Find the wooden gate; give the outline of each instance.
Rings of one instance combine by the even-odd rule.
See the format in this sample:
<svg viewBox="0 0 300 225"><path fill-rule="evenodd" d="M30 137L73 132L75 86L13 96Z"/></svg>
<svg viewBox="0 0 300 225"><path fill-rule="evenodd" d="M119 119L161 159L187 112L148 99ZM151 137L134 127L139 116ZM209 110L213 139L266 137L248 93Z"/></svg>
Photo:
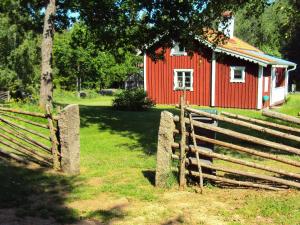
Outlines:
<svg viewBox="0 0 300 225"><path fill-rule="evenodd" d="M18 161L25 163L33 162L45 166L50 166L57 170L60 169L60 155L58 151L59 144L57 136L57 119L51 112L49 107L47 107L47 114L30 112L6 108L0 108L0 153L3 155L8 156Z"/></svg>
<svg viewBox="0 0 300 225"><path fill-rule="evenodd" d="M288 126L251 118L244 116L223 112L219 115L191 108L185 105L182 97L180 108L180 116L173 116L174 125L170 126L173 133L170 156L177 164L179 181L180 188L183 188L186 184L187 180L197 181L202 191L204 179L212 181L219 185L226 186L231 185L236 186L260 188L272 190L278 190L290 187L300 188L300 176L299 172L300 164L299 158L300 150L298 147L300 142L300 129ZM169 151L168 146L165 142L162 149L161 140L166 141L167 134L166 127L160 127L158 150L158 169L161 170L162 166L162 161L159 157L164 156L169 157L168 154L161 154L162 151ZM192 114L197 114L197 115L219 121L220 126L216 126L193 119ZM212 138L195 132L196 127L217 133L217 138ZM213 152L199 146L198 141L213 144L218 146L218 150ZM202 158L210 158L215 159L213 165ZM157 182L161 182L159 177L161 172L157 172ZM269 140L265 137L275 137L275 140Z"/></svg>

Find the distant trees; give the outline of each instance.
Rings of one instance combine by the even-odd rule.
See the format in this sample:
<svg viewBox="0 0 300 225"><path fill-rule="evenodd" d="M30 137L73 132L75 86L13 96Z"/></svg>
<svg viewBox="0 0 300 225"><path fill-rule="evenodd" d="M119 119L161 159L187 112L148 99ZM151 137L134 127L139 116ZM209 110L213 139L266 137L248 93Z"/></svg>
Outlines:
<svg viewBox="0 0 300 225"><path fill-rule="evenodd" d="M290 54L286 50L293 40L297 38L300 22L300 2L292 0L276 0L272 2L267 1L259 7L248 4L236 12L236 35L246 41L260 48L264 51L272 55L279 56L287 56ZM249 10L256 11L255 14L250 13ZM295 48L297 45L294 45Z"/></svg>
<svg viewBox="0 0 300 225"><path fill-rule="evenodd" d="M239 9L236 14L236 31L235 35L248 42L256 46L267 53L276 56L286 58L300 65L300 2L293 0L277 0L273 1L266 1L258 7L258 5L254 5L250 3L246 4L243 8ZM297 71L295 74L300 72L299 67Z"/></svg>
<svg viewBox="0 0 300 225"><path fill-rule="evenodd" d="M37 90L40 70L40 40L38 32L40 31L41 24L39 24L38 14L32 15L26 10L26 5L23 5L19 0L13 0L9 1L1 1L0 4L0 89L7 89L12 91L18 89L18 90L32 93ZM36 10L32 7L32 13Z"/></svg>
<svg viewBox="0 0 300 225"><path fill-rule="evenodd" d="M232 0L223 2L206 0L201 1L191 0L155 0L151 1L135 0L116 1L112 0L89 1L83 0L49 0L43 1L31 0L6 0L0 2L0 32L0 74L7 74L0 78L0 84L7 83L10 88L20 87L35 93L40 85L40 100L41 106L52 101L53 77L57 85L71 89L80 88L81 84L86 87L97 88L107 87L116 81L122 81L127 74L138 72L136 66L141 61L135 54L138 49L154 56L158 54L157 47L162 47L162 51L171 46L176 42L183 44L188 51L196 47L193 40L196 35L202 35L204 28L215 27L222 17L221 14L226 10L236 10L246 3L256 9L258 5L264 10L269 1L265 0ZM70 31L70 12L76 12L79 16L81 23L75 25ZM254 23L254 11L248 10L247 15L252 21L247 28L239 30L249 34L248 30ZM262 34L256 39L258 43L262 38L275 39L271 44L278 45L275 35L268 37ZM277 20L284 27L290 27L284 23L286 16ZM54 55L52 55L53 36L58 39L54 43ZM63 32L54 36L54 30ZM270 33L274 31L275 27L270 27ZM295 32L291 32L290 41ZM41 47L43 58L41 62ZM281 1L294 1L292 0L277 0ZM41 81L39 86L37 79Z"/></svg>
<svg viewBox="0 0 300 225"><path fill-rule="evenodd" d="M97 38L95 38L93 33L81 22L79 22L74 24L71 29L55 36L54 49L55 82L55 84L60 86L65 89L73 90L77 89L79 93L81 87L87 88L98 89L107 88L115 82L122 82L131 74L136 74L140 72L139 64L142 62L142 57L138 55L135 51L124 50L123 48L117 48L111 51L107 50L101 44L97 44Z"/></svg>

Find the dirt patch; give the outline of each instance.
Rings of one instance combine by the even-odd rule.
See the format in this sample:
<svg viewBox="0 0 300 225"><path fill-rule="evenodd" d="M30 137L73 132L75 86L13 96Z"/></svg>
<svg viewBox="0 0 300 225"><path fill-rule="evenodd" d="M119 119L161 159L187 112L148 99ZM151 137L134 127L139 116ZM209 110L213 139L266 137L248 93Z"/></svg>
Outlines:
<svg viewBox="0 0 300 225"><path fill-rule="evenodd" d="M68 207L79 210L80 212L85 213L89 211L106 210L107 210L118 207L126 208L129 204L129 203L128 199L124 197L120 198L115 198L110 196L106 194L101 194L96 197L96 198L89 200L81 200L73 202L68 204Z"/></svg>
<svg viewBox="0 0 300 225"><path fill-rule="evenodd" d="M100 186L102 183L102 179L98 177L94 177L94 178L89 179L87 182L88 185L93 186Z"/></svg>

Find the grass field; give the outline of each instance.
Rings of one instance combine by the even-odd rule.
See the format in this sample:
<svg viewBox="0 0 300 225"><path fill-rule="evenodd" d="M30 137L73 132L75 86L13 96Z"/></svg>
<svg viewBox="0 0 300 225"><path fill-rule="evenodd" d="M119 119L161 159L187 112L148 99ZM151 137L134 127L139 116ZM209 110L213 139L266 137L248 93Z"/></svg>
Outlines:
<svg viewBox="0 0 300 225"><path fill-rule="evenodd" d="M0 161L0 223L7 224L12 221L25 221L29 224L87 224L94 224L99 220L103 224L224 224L236 225L241 224L300 224L300 193L295 190L276 192L252 189L234 188L220 188L209 185L205 187L203 195L196 193L192 187L188 187L185 191L178 191L175 178L170 184L170 188L165 190L153 187L156 161L156 145L160 114L164 109L177 113L175 107L165 106L160 106L145 112L114 111L111 107L112 97L101 97L79 100L73 96L56 96L57 104L80 103L81 125L80 135L81 141L81 175L76 177L68 177L35 167L25 168L10 162ZM300 110L300 95L291 95L286 105L277 110L295 116ZM228 111L264 119L259 111L227 109ZM241 159L249 156L241 154ZM251 134L259 136L256 131ZM33 106L26 106L28 110ZM266 164L272 163L266 160Z"/></svg>

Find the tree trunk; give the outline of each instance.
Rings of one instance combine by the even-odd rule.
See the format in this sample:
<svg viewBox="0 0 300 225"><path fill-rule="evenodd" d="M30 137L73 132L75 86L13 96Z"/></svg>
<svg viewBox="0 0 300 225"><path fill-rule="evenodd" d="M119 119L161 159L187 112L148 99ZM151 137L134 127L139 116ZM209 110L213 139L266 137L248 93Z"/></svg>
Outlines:
<svg viewBox="0 0 300 225"><path fill-rule="evenodd" d="M80 70L80 66L78 63L77 68L77 72L78 74L76 80L77 78L77 97L80 98L81 96L80 97L81 89L81 81Z"/></svg>
<svg viewBox="0 0 300 225"><path fill-rule="evenodd" d="M46 105L49 104L48 105L52 106L53 94L52 70L52 62L53 46L54 30L55 32L54 25L54 18L56 10L56 7L55 0L49 0L46 8L44 21L43 36L42 44L41 48L42 54L42 68L41 75L40 98L40 106L42 109L46 109Z"/></svg>

